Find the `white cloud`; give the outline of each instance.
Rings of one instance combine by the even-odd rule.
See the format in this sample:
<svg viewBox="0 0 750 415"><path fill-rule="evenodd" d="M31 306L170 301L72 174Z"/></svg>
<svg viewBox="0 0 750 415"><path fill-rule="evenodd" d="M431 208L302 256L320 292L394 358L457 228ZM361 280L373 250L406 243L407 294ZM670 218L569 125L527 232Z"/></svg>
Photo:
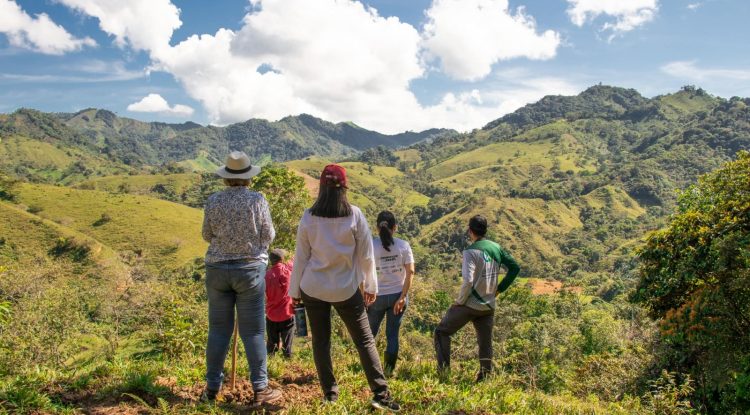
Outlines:
<svg viewBox="0 0 750 415"><path fill-rule="evenodd" d="M252 0L240 30L219 29L215 34L193 35L174 46L170 46L172 32L180 25L179 10L166 0L158 0L159 5L142 17L148 24L137 19L145 0L117 3L104 0L57 0L99 19L102 30L114 36L117 44L147 51L151 58L151 70L171 73L189 96L202 104L212 123L221 124L243 121L253 117L275 120L291 114L307 113L331 121L353 121L364 127L388 133L437 127L450 127L463 130L479 127L518 106L549 93L560 93L571 90L564 82L535 85L515 83L513 87L490 87L490 92L483 90L448 93L435 105L422 105L410 89L410 83L425 76L424 48L431 36L423 36L412 26L394 17L385 18L359 1L345 0ZM486 53L477 50L465 58L487 66L481 70L487 72L495 61L515 57L545 58L553 56L559 40L556 33L537 34L532 20L520 10L511 15L505 0L484 2L493 7L486 12L507 24L503 30L486 29L473 36L501 37L509 43L517 37L524 40L524 47L496 45L478 37L480 43L492 45ZM129 109L147 108L158 111L174 110L159 95L146 101L133 104ZM433 46L438 46L455 20L438 17ZM471 26L476 13L463 15L465 26ZM435 0L438 12L444 0ZM449 48L438 56L451 56Z"/></svg>
<svg viewBox="0 0 750 415"><path fill-rule="evenodd" d="M686 81L697 82L711 81L712 82L719 81L723 82L730 81L750 81L750 69L703 68L697 66L695 61L675 61L667 64L661 67L662 71L667 74Z"/></svg>
<svg viewBox="0 0 750 415"><path fill-rule="evenodd" d="M463 80L477 80L485 77L491 73L492 65L499 61L522 57L540 60L553 58L560 43L560 35L550 29L538 35L534 19L526 14L519 6L514 15L509 8L508 0L434 0L430 8L426 11L427 21L424 27L424 45L430 54L440 59L443 70L452 77Z"/></svg>
<svg viewBox="0 0 750 415"><path fill-rule="evenodd" d="M690 10L696 10L702 6L704 4L700 2L694 2L696 3L691 3L687 5L687 8Z"/></svg>
<svg viewBox="0 0 750 415"><path fill-rule="evenodd" d="M90 38L76 38L59 25L55 23L44 13L31 17L13 0L0 0L0 33L4 33L12 46L33 50L46 54L61 55L65 53L79 50L86 46L96 46L96 42Z"/></svg>
<svg viewBox="0 0 750 415"><path fill-rule="evenodd" d="M101 29L114 37L117 45L121 47L128 45L136 50L157 51L168 48L173 31L181 26L181 21L179 17L180 10L169 0L134 0L122 1L100 0L55 0L73 9L97 18Z"/></svg>
<svg viewBox="0 0 750 415"><path fill-rule="evenodd" d="M192 115L194 111L191 107L179 104L172 106L159 94L151 93L139 101L131 104L127 107L127 111L136 112L159 113L182 117L188 117Z"/></svg>
<svg viewBox="0 0 750 415"><path fill-rule="evenodd" d="M579 27L603 15L612 17L615 21L608 21L600 28L604 31L612 31L609 41L619 34L632 30L654 19L658 10L658 0L567 0L569 4L567 12L573 23Z"/></svg>

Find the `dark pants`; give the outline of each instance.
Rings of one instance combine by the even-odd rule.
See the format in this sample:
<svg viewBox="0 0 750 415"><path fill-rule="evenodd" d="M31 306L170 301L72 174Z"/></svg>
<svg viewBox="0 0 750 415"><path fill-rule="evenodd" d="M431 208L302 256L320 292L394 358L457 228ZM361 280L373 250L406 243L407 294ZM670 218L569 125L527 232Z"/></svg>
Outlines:
<svg viewBox="0 0 750 415"><path fill-rule="evenodd" d="M285 357L291 357L295 323L294 317L287 320L279 322L272 321L266 318L266 322L267 340L266 344L267 352L269 355L274 353L279 350L279 343L281 343L281 348Z"/></svg>
<svg viewBox="0 0 750 415"><path fill-rule="evenodd" d="M338 387L334 376L331 355L331 305L335 309L345 324L359 354L360 361L368 381L371 391L377 396L385 396L387 392L387 386L373 336L370 329L362 295L358 289L352 297L344 301L338 302L328 302L311 297L302 292L302 296L311 330L314 360L324 394L338 394Z"/></svg>
<svg viewBox="0 0 750 415"><path fill-rule="evenodd" d="M394 314L394 307L395 304L401 296L401 292L392 294L378 295L374 303L368 307L367 312L370 326L374 337L376 337L383 319L386 318L386 348L385 352L394 356L398 355L399 347L399 333L402 319L405 313L406 307L408 300L406 300L404 308L400 314Z"/></svg>
<svg viewBox="0 0 750 415"><path fill-rule="evenodd" d="M439 370L449 369L450 363L451 336L463 327L469 322L473 324L476 331L479 348L480 372L484 374L490 373L492 369L492 337L494 310L478 310L462 305L454 305L450 307L435 331L434 338L434 342Z"/></svg>

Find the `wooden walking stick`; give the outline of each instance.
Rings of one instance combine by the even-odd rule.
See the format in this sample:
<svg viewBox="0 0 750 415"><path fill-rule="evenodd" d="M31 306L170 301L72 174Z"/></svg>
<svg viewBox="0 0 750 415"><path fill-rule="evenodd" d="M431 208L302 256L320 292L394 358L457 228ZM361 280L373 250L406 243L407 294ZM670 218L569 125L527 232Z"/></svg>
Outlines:
<svg viewBox="0 0 750 415"><path fill-rule="evenodd" d="M234 331L233 335L232 358L231 376L232 380L231 383L232 391L236 390L236 368L237 354L238 332L238 322L236 318L235 320Z"/></svg>

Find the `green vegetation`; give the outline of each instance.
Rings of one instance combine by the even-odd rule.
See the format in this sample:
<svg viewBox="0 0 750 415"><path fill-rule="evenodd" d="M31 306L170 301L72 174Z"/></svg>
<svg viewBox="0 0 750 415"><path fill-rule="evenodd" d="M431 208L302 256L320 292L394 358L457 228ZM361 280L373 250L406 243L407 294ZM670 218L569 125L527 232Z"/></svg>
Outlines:
<svg viewBox="0 0 750 415"><path fill-rule="evenodd" d="M676 214L670 220L668 227L650 235L645 245L640 251L639 283L633 298L645 305L653 317L660 319L660 334L669 351L663 356L664 366L683 371L697 382L695 393L703 406L713 412L750 411L750 307L747 302L750 297L750 165L750 153L744 152L739 154L738 160L727 164L717 171L701 178L698 184L687 188L680 196Z"/></svg>
<svg viewBox="0 0 750 415"><path fill-rule="evenodd" d="M598 85L574 97L550 96L464 135L439 130L383 137L350 123L332 124L304 115L274 122L252 120L223 128L186 124L140 123L99 109L70 114L47 114L25 109L0 117L0 149L7 157L0 165L0 350L0 400L0 413L92 413L118 410L148 413L236 413L250 403L249 385L244 381L216 407L196 402L203 385L203 354L207 323L201 259L206 247L200 238L201 208L209 195L223 187L211 171L221 163L230 142L267 167L251 186L268 197L278 234L275 245L292 249L297 219L317 191L318 176L325 165L336 160L348 170L351 200L371 218L385 207L398 214L400 235L412 242L418 270L402 332L402 360L390 385L408 413L592 413L655 414L738 413L749 410L750 364L748 315L748 193L750 136L750 99L720 99L693 87L649 100L632 90ZM494 337L496 376L478 386L471 381L477 369L473 331L457 333L453 373L442 380L434 371L431 333L458 289L466 220L476 213L488 217L491 235L521 262L523 277L499 298ZM308 342L302 339L293 360L270 359L269 374L287 396L281 406L264 408L270 412L338 414L364 412L369 392L340 319L334 319L334 354L343 395L338 405L322 406Z"/></svg>

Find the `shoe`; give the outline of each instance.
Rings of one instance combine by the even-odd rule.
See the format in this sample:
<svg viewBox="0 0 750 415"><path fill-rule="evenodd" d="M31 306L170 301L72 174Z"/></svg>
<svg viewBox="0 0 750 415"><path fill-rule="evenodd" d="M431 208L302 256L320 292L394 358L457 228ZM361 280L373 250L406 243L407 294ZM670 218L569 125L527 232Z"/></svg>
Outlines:
<svg viewBox="0 0 750 415"><path fill-rule="evenodd" d="M201 402L214 402L216 399L218 394L218 390L214 390L206 388L202 393L200 399Z"/></svg>
<svg viewBox="0 0 750 415"><path fill-rule="evenodd" d="M386 392L385 394L375 396L371 402L371 406L375 409L381 410L385 410L393 412L400 412L400 405L394 401L390 394L391 393Z"/></svg>
<svg viewBox="0 0 750 415"><path fill-rule="evenodd" d="M324 395L323 400L324 403L332 403L337 402L338 398L338 393L334 392L329 392Z"/></svg>
<svg viewBox="0 0 750 415"><path fill-rule="evenodd" d="M254 403L257 405L267 404L271 404L276 402L282 398L282 394L281 390L270 388L272 387L266 387L265 389L258 391L254 392Z"/></svg>
<svg viewBox="0 0 750 415"><path fill-rule="evenodd" d="M475 382L478 383L482 382L487 378L489 377L491 372L484 370L480 370L477 375Z"/></svg>

